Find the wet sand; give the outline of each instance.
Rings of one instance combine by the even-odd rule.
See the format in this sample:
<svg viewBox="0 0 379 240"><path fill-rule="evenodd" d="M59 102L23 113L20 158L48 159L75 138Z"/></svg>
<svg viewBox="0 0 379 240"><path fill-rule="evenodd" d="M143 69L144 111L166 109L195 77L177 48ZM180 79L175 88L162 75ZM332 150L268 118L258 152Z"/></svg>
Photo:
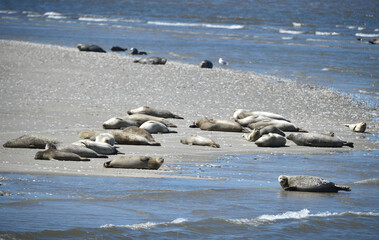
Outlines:
<svg viewBox="0 0 379 240"><path fill-rule="evenodd" d="M33 160L37 149L16 149L0 147L0 172L13 173L48 174L94 176L154 177L182 177L176 164L190 164L207 161L227 155L298 153L299 154L319 154L346 151L365 151L379 148L377 143L367 140L367 135L378 132L378 122L372 122L373 114L365 108L364 103L357 103L338 93L320 87L299 85L291 81L256 75L252 72L239 71L222 68L202 69L198 66L168 61L167 65L143 65L132 62L136 58L113 53L95 53L81 52L73 48L14 41L0 41L0 77L1 123L0 140L2 144L9 140L25 134L38 134L55 138L64 143L69 143L79 140L78 132L89 129L102 130L102 123L110 118L126 116L128 110L143 106L149 106L168 110L183 117L184 120L168 119L178 126L176 134L153 134L156 141L162 143L161 147L149 146L120 145L119 150L127 155L138 155L161 156L166 160L164 164L158 171L148 170L106 169L101 166L106 159L93 159L89 162L69 162ZM300 128L313 132L323 133L331 131L338 137L346 141L354 142L354 148L317 148L296 146L293 142L287 140L287 147L279 148L260 148L242 138L243 133L208 132L187 127L193 122L204 117L216 119L231 119L234 110L240 108L259 111L268 111L280 114L289 119ZM222 146L218 148L185 145L180 143L180 139L193 134L210 137ZM344 126L345 123L356 123L362 121L367 122L368 126L367 133L354 133Z"/></svg>

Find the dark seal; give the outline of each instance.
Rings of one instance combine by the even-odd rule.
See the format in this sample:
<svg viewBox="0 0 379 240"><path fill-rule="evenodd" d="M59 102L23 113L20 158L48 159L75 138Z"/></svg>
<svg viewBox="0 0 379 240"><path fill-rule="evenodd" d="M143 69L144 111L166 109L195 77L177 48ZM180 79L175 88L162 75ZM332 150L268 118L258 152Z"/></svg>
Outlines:
<svg viewBox="0 0 379 240"><path fill-rule="evenodd" d="M211 61L207 60L203 60L200 64L200 68L211 68L209 69L213 68L213 63Z"/></svg>
<svg viewBox="0 0 379 240"><path fill-rule="evenodd" d="M78 51L94 52L106 53L106 51L102 48L96 45L90 44L78 44L77 47L80 50Z"/></svg>

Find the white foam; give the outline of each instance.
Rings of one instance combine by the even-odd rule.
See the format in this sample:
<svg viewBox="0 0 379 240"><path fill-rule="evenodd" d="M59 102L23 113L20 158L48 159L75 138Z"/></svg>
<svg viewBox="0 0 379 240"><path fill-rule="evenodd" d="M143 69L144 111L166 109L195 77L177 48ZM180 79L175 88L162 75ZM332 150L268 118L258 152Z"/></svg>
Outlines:
<svg viewBox="0 0 379 240"><path fill-rule="evenodd" d="M355 182L353 183L358 184L379 184L379 179L377 178L370 178L372 179L367 179Z"/></svg>
<svg viewBox="0 0 379 240"><path fill-rule="evenodd" d="M47 12L42 15L48 17L46 18L57 19L63 19L68 18L62 14L58 12Z"/></svg>
<svg viewBox="0 0 379 240"><path fill-rule="evenodd" d="M333 35L331 36L340 35L340 33L334 32L323 32L317 31L316 30L315 35L328 36Z"/></svg>
<svg viewBox="0 0 379 240"><path fill-rule="evenodd" d="M295 27L301 27L303 24L302 23L292 22L292 25Z"/></svg>
<svg viewBox="0 0 379 240"><path fill-rule="evenodd" d="M360 33L356 33L355 36L359 37L363 37L372 38L379 37L379 34L368 34Z"/></svg>
<svg viewBox="0 0 379 240"><path fill-rule="evenodd" d="M158 222L160 223L150 222L143 223L128 225L120 225L106 224L101 226L101 228L110 228L119 227L126 228L134 230L146 229L150 229L155 227L157 226L173 224L180 224L184 222L187 222L187 219L183 218L178 218L170 222Z"/></svg>
<svg viewBox="0 0 379 240"><path fill-rule="evenodd" d="M121 20L119 19L108 18L94 17L79 17L78 20L81 21L85 21L100 22L116 22Z"/></svg>
<svg viewBox="0 0 379 240"><path fill-rule="evenodd" d="M302 34L305 32L292 30L279 29L280 34L281 33L288 34L294 34L294 35L298 34Z"/></svg>
<svg viewBox="0 0 379 240"><path fill-rule="evenodd" d="M157 25L164 26L184 27L197 27L214 28L233 29L240 29L244 28L244 25L225 25L217 24L199 23L189 23L175 22L171 22L153 21L148 21L147 24Z"/></svg>

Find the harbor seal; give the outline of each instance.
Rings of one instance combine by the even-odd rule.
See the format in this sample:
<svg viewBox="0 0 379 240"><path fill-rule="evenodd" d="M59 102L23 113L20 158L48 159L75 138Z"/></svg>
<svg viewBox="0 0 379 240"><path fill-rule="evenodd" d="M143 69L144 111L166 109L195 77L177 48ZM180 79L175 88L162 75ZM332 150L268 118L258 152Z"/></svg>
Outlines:
<svg viewBox="0 0 379 240"><path fill-rule="evenodd" d="M207 60L203 60L200 64L200 68L207 68L212 69L213 67L213 63L211 61Z"/></svg>
<svg viewBox="0 0 379 240"><path fill-rule="evenodd" d="M118 46L114 46L109 50L114 51L126 51L127 49L128 48L123 48Z"/></svg>
<svg viewBox="0 0 379 240"><path fill-rule="evenodd" d="M335 137L332 137L324 134L310 133L294 133L287 136L287 139L292 140L296 144L300 146L322 147L340 147L347 146L352 148L354 147L352 142L343 141Z"/></svg>
<svg viewBox="0 0 379 240"><path fill-rule="evenodd" d="M200 128L201 130L212 131L216 131L235 132L249 132L247 129L243 128L240 124L236 122L231 120L227 120L201 119L191 125L190 124L190 128Z"/></svg>
<svg viewBox="0 0 379 240"><path fill-rule="evenodd" d="M106 53L106 51L97 45L91 44L78 44L77 47L79 50L79 51L94 52Z"/></svg>
<svg viewBox="0 0 379 240"><path fill-rule="evenodd" d="M102 125L104 129L120 129L125 128L131 126L138 126L137 122L135 120L129 119L125 119L117 117L114 117L104 122Z"/></svg>
<svg viewBox="0 0 379 240"><path fill-rule="evenodd" d="M3 147L8 148L31 148L44 149L46 145L46 144L50 143L55 144L59 143L57 140L51 139L47 137L36 135L30 134L32 135L24 135L18 138L10 140L3 144Z"/></svg>
<svg viewBox="0 0 379 240"><path fill-rule="evenodd" d="M351 131L355 132L359 132L361 133L365 132L367 124L364 122L359 122L361 123L351 124L344 124L344 126L348 127Z"/></svg>
<svg viewBox="0 0 379 240"><path fill-rule="evenodd" d="M142 114L149 115L162 118L170 118L179 119L183 119L183 117L177 115L167 110L158 109L146 106L143 106L141 107L127 111L127 112L129 115L138 114Z"/></svg>
<svg viewBox="0 0 379 240"><path fill-rule="evenodd" d="M271 120L266 120L260 121L256 123L251 123L247 126L251 129L255 129L260 128L267 126L272 126L276 127L282 131L295 132L306 132L306 131L299 128L292 123L282 120L273 119Z"/></svg>
<svg viewBox="0 0 379 240"><path fill-rule="evenodd" d="M154 121L145 121L140 127L141 129L145 129L147 131L152 134L157 133L178 133L175 131L171 131L167 126L162 123Z"/></svg>
<svg viewBox="0 0 379 240"><path fill-rule="evenodd" d="M315 192L337 192L340 190L347 191L351 191L349 186L338 185L334 183L316 176L301 175L297 175L291 176L280 175L278 178L279 183L285 191L292 191Z"/></svg>
<svg viewBox="0 0 379 240"><path fill-rule="evenodd" d="M259 147L284 147L286 143L286 138L281 135L274 133L269 133L262 136L257 140L256 139L255 144Z"/></svg>
<svg viewBox="0 0 379 240"><path fill-rule="evenodd" d="M98 135L95 138L95 142L100 142L107 143L113 146L115 142L115 139L113 135L109 133L102 133Z"/></svg>
<svg viewBox="0 0 379 240"><path fill-rule="evenodd" d="M80 138L85 139L92 139L93 137L93 140L96 136L101 134L102 133L101 131L89 130L85 130L80 132L79 131L78 135Z"/></svg>
<svg viewBox="0 0 379 240"><path fill-rule="evenodd" d="M220 148L220 145L214 142L212 139L205 137L197 135L192 135L190 136L182 139L179 141L183 144L191 145L208 146L216 148Z"/></svg>
<svg viewBox="0 0 379 240"><path fill-rule="evenodd" d="M96 142L86 139L85 140L81 140L78 142L88 148L93 150L99 154L109 155L124 154L124 153L119 152L117 149L118 147L113 146L107 143L100 142Z"/></svg>
<svg viewBox="0 0 379 240"><path fill-rule="evenodd" d="M139 51L139 50L135 48L131 48L130 50L130 54L133 55L146 55L148 54L144 51Z"/></svg>
<svg viewBox="0 0 379 240"><path fill-rule="evenodd" d="M130 126L132 127L128 127L122 130L123 132L131 134L135 134L143 137L152 142L155 142L155 140L153 136L147 131L145 129L141 129L141 128L134 126Z"/></svg>
<svg viewBox="0 0 379 240"><path fill-rule="evenodd" d="M82 145L70 144L65 145L59 144L46 144L45 150L46 149L54 149L65 152L69 152L74 153L80 156L80 157L89 158L108 158L108 156L101 154L99 154L93 150L86 147Z"/></svg>
<svg viewBox="0 0 379 240"><path fill-rule="evenodd" d="M160 157L156 157L142 156L129 156L131 157L125 156L119 156L114 159L110 161L105 162L104 165L105 168L119 168L140 169L149 169L156 170L160 168L164 161L164 159Z"/></svg>
<svg viewBox="0 0 379 240"><path fill-rule="evenodd" d="M114 135L116 143L118 144L133 145L142 145L157 146L161 146L161 144L157 142L149 140L145 137L138 134L134 134L129 132L117 131L111 131L111 134Z"/></svg>
<svg viewBox="0 0 379 240"><path fill-rule="evenodd" d="M255 142L256 141L262 136L269 133L275 133L285 137L285 133L276 127L271 125L267 126L266 126L254 129L253 130L251 133L243 135L243 136L246 140Z"/></svg>
<svg viewBox="0 0 379 240"><path fill-rule="evenodd" d="M144 58L136 60L134 60L134 63L148 64L157 65L162 65L166 64L167 60L166 58L156 57L151 57L147 58Z"/></svg>
<svg viewBox="0 0 379 240"><path fill-rule="evenodd" d="M60 150L52 149L48 149L46 150L37 152L35 155L35 159L38 160L51 160L70 161L90 161L90 159L81 157L78 155L74 153L61 151Z"/></svg>
<svg viewBox="0 0 379 240"><path fill-rule="evenodd" d="M251 111L243 109L238 109L234 112L233 117L235 119L242 119L249 116L256 116L254 117L262 116L267 117L272 119L283 120L290 122L286 118L281 115L275 113L262 111Z"/></svg>
<svg viewBox="0 0 379 240"><path fill-rule="evenodd" d="M276 119L271 118L264 116L250 116L240 119L236 119L237 122L243 126L246 127L250 124L255 123L261 122L261 121L278 120ZM289 120L279 120L281 121L285 121L290 122Z"/></svg>
<svg viewBox="0 0 379 240"><path fill-rule="evenodd" d="M138 126L142 125L145 122L150 120L153 121L160 122L167 126L168 127L176 128L177 126L174 124L165 119L165 118L153 116L152 115L142 114L136 113L138 114L134 114L123 117L123 119L128 120L126 119L131 119L135 121L136 121L137 125Z"/></svg>

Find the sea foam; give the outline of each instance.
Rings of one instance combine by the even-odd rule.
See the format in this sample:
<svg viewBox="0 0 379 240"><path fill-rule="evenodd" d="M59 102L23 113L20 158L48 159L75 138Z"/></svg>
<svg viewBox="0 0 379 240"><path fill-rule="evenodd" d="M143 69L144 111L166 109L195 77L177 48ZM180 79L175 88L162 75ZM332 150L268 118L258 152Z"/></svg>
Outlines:
<svg viewBox="0 0 379 240"><path fill-rule="evenodd" d="M162 226L180 224L184 222L187 222L187 219L183 218L178 218L170 222L161 222L155 223L157 222L151 222L141 223L129 225L120 225L106 224L101 226L101 228L112 228L116 227L132 229L132 230L149 229L159 226Z"/></svg>
<svg viewBox="0 0 379 240"><path fill-rule="evenodd" d="M158 25L163 26L167 26L186 27L198 27L213 28L232 29L240 29L244 28L244 25L225 25L217 24L199 23L189 23L175 22L171 22L153 21L148 21L147 24Z"/></svg>

